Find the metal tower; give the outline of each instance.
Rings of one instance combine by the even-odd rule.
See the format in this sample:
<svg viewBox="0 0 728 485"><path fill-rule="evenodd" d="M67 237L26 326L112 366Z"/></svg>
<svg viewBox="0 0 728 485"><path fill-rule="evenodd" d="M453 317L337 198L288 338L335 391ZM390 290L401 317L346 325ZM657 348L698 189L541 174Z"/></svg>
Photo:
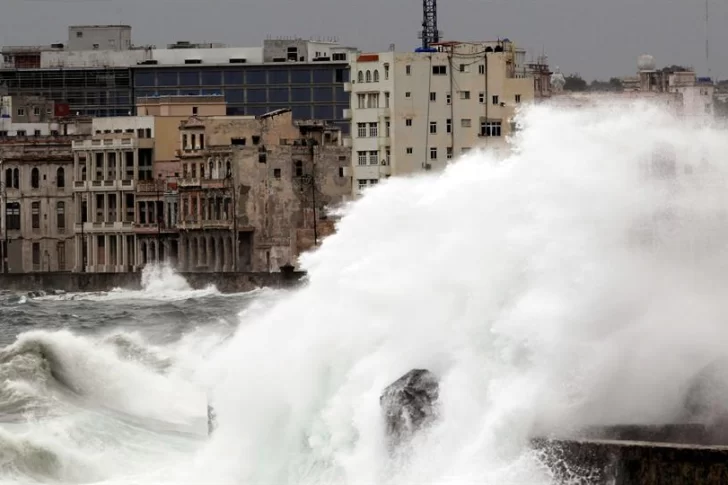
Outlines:
<svg viewBox="0 0 728 485"><path fill-rule="evenodd" d="M422 30L420 33L420 37L422 40L422 49L428 49L432 43L439 42L441 33L438 29L437 24L437 0L423 0L423 13Z"/></svg>

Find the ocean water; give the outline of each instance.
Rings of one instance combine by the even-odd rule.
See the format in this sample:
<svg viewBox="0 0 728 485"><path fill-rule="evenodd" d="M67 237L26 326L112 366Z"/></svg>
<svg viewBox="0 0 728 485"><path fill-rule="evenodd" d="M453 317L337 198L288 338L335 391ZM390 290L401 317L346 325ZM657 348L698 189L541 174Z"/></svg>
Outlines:
<svg viewBox="0 0 728 485"><path fill-rule="evenodd" d="M0 483L285 485L552 484L552 475L528 445L531 437L597 424L664 423L679 420L692 379L703 367L728 355L725 293L728 264L728 138L724 131L690 127L648 104L603 104L575 111L540 105L522 112L515 154L503 160L481 151L462 157L443 173L389 180L343 209L338 231L302 261L309 277L301 288L291 291L259 290L248 294L220 295L214 287L193 292L170 268L148 268L144 275L145 290L32 297L5 292L0 302ZM383 388L412 368L428 368L440 378L439 419L393 456L387 449L379 398ZM218 429L207 437L206 403L216 408Z"/></svg>

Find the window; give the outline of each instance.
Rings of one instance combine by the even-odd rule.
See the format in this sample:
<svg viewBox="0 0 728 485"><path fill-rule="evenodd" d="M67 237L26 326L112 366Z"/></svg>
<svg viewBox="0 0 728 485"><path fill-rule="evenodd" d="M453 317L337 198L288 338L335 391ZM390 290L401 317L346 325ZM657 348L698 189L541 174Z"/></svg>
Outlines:
<svg viewBox="0 0 728 485"><path fill-rule="evenodd" d="M65 203L61 201L57 203L56 209L57 215L57 228L62 231L66 228L65 221Z"/></svg>
<svg viewBox="0 0 728 485"><path fill-rule="evenodd" d="M36 130L38 129L34 130L34 136L41 136L41 130Z"/></svg>
<svg viewBox="0 0 728 485"><path fill-rule="evenodd" d="M13 183L12 187L16 189L19 189L19 169L17 168L16 167L13 171Z"/></svg>
<svg viewBox="0 0 728 485"><path fill-rule="evenodd" d="M432 121L429 125L429 133L432 134L436 134L437 132L437 123L436 121Z"/></svg>
<svg viewBox="0 0 728 485"><path fill-rule="evenodd" d="M295 175L297 177L302 177L303 175L303 162L299 160L297 160L294 165Z"/></svg>
<svg viewBox="0 0 728 485"><path fill-rule="evenodd" d="M379 180L377 179L370 179L369 182L370 185L374 185L378 184Z"/></svg>
<svg viewBox="0 0 728 485"><path fill-rule="evenodd" d="M451 147L447 147L446 152L447 159L452 159L453 157L453 148Z"/></svg>
<svg viewBox="0 0 728 485"><path fill-rule="evenodd" d="M465 100L469 100L470 98L470 91L460 91L460 99Z"/></svg>
<svg viewBox="0 0 728 485"><path fill-rule="evenodd" d="M432 66L432 74L435 75L446 75L447 73L447 66L445 65L435 65L437 66Z"/></svg>
<svg viewBox="0 0 728 485"><path fill-rule="evenodd" d="M501 121L482 121L480 129L480 136L493 137L501 137Z"/></svg>
<svg viewBox="0 0 728 485"><path fill-rule="evenodd" d="M377 93L371 93L367 95L367 108L378 108L379 106L379 94Z"/></svg>
<svg viewBox="0 0 728 485"><path fill-rule="evenodd" d="M389 65L390 64L386 63L384 65L384 79L387 80L389 79Z"/></svg>
<svg viewBox="0 0 728 485"><path fill-rule="evenodd" d="M366 108L366 95L364 94L359 94L357 95L358 107L359 109L363 109Z"/></svg>
<svg viewBox="0 0 728 485"><path fill-rule="evenodd" d="M389 108L390 106L390 94L389 92L385 92L384 94L385 98L385 108Z"/></svg>
<svg viewBox="0 0 728 485"><path fill-rule="evenodd" d="M372 137L377 137L378 135L378 123L374 122L375 123L369 123L369 136Z"/></svg>
<svg viewBox="0 0 728 485"><path fill-rule="evenodd" d="M471 119L461 119L461 127L466 128L472 127L471 126Z"/></svg>
<svg viewBox="0 0 728 485"><path fill-rule="evenodd" d="M76 33L76 37L78 38L82 38L83 36L83 32L81 31L77 31Z"/></svg>
<svg viewBox="0 0 728 485"><path fill-rule="evenodd" d="M405 69L406 75L411 75L411 65L406 65Z"/></svg>
<svg viewBox="0 0 728 485"><path fill-rule="evenodd" d="M17 111L17 115L21 117L25 116L26 115L25 108L18 108Z"/></svg>
<svg viewBox="0 0 728 485"><path fill-rule="evenodd" d="M405 94L405 98L410 98L411 96L411 92L406 92Z"/></svg>
<svg viewBox="0 0 728 485"><path fill-rule="evenodd" d="M58 270L61 271L65 270L66 265L65 242L57 242L57 252Z"/></svg>
<svg viewBox="0 0 728 485"><path fill-rule="evenodd" d="M357 123L357 136L361 138L367 136L367 134L366 123Z"/></svg>
<svg viewBox="0 0 728 485"><path fill-rule="evenodd" d="M193 115L197 115L198 113L198 107L194 106L192 108L192 113Z"/></svg>
<svg viewBox="0 0 728 485"><path fill-rule="evenodd" d="M483 104L484 102L485 104L485 94L484 92L480 92L479 95L479 103Z"/></svg>
<svg viewBox="0 0 728 485"><path fill-rule="evenodd" d="M391 124L389 120L388 119L385 123L385 137L390 137L390 132Z"/></svg>
<svg viewBox="0 0 728 485"><path fill-rule="evenodd" d="M40 202L37 201L32 203L31 209L32 215L32 228L35 229L39 229L40 227Z"/></svg>
<svg viewBox="0 0 728 485"><path fill-rule="evenodd" d="M56 180L56 184L58 188L64 188L65 186L65 172L63 167L59 167L57 170Z"/></svg>
<svg viewBox="0 0 728 485"><path fill-rule="evenodd" d="M493 97L492 95L492 104L494 105L498 105L499 103L499 97L498 95L494 95Z"/></svg>
<svg viewBox="0 0 728 485"><path fill-rule="evenodd" d="M365 179L358 179L358 189L361 191L365 189L367 184L367 180Z"/></svg>
<svg viewBox="0 0 728 485"><path fill-rule="evenodd" d="M367 70L366 73L366 82L368 83L372 82L372 76L371 71Z"/></svg>
<svg viewBox="0 0 728 485"><path fill-rule="evenodd" d="M39 188L39 171L37 167L34 167L31 172L31 187L35 189Z"/></svg>
<svg viewBox="0 0 728 485"><path fill-rule="evenodd" d="M367 164L367 152L365 151L359 151L357 152L358 164L359 166L363 166Z"/></svg>
<svg viewBox="0 0 728 485"><path fill-rule="evenodd" d="M20 202L11 202L7 203L6 212L6 221L8 230L21 230L20 207Z"/></svg>
<svg viewBox="0 0 728 485"><path fill-rule="evenodd" d="M431 147L430 150L430 159L433 160L437 160L437 148L435 147Z"/></svg>
<svg viewBox="0 0 728 485"><path fill-rule="evenodd" d="M451 94L452 93L447 93L446 96L446 103L447 105L451 105L451 99L452 101Z"/></svg>
<svg viewBox="0 0 728 485"><path fill-rule="evenodd" d="M515 97L515 103L519 104L520 102L521 104L521 96L520 94L516 94Z"/></svg>
<svg viewBox="0 0 728 485"><path fill-rule="evenodd" d="M332 60L335 61L346 61L346 53L333 53L332 56Z"/></svg>
<svg viewBox="0 0 728 485"><path fill-rule="evenodd" d="M374 70L373 78L373 82L379 82L379 74L378 70Z"/></svg>
<svg viewBox="0 0 728 485"><path fill-rule="evenodd" d="M200 134L199 137L200 149L203 150L204 150L205 146L205 136L204 134Z"/></svg>
<svg viewBox="0 0 728 485"><path fill-rule="evenodd" d="M187 134L183 134L182 137L182 145L183 149L187 149L188 147L188 138Z"/></svg>
<svg viewBox="0 0 728 485"><path fill-rule="evenodd" d="M25 137L27 133L26 132L25 130L17 130L16 133L17 136L20 137Z"/></svg>
<svg viewBox="0 0 728 485"><path fill-rule="evenodd" d="M436 92L430 92L430 100L431 102L435 102L436 100Z"/></svg>
<svg viewBox="0 0 728 485"><path fill-rule="evenodd" d="M447 119L446 122L446 132L448 133L452 133L452 119Z"/></svg>
<svg viewBox="0 0 728 485"><path fill-rule="evenodd" d="M485 74L485 66L484 64L480 64L478 67L478 71L481 75Z"/></svg>
<svg viewBox="0 0 728 485"><path fill-rule="evenodd" d="M460 64L459 67L459 71L462 72L469 72L469 65L464 64Z"/></svg>
<svg viewBox="0 0 728 485"><path fill-rule="evenodd" d="M279 168L275 168L273 172L274 178L279 179L281 178L281 169Z"/></svg>
<svg viewBox="0 0 728 485"><path fill-rule="evenodd" d="M411 118L407 118L405 121L406 126L411 127L412 125L412 120Z"/></svg>
<svg viewBox="0 0 728 485"><path fill-rule="evenodd" d="M372 165L378 165L378 151L370 151L369 154L369 164Z"/></svg>
<svg viewBox="0 0 728 485"><path fill-rule="evenodd" d="M32 246L32 263L34 267L33 269L35 270L39 270L40 264L40 243L33 243Z"/></svg>
<svg viewBox="0 0 728 485"><path fill-rule="evenodd" d="M357 80L357 82L362 83L364 82L364 76L363 71L358 71Z"/></svg>
<svg viewBox="0 0 728 485"><path fill-rule="evenodd" d="M407 147L406 150L406 154L410 155L413 154L413 147Z"/></svg>
<svg viewBox="0 0 728 485"><path fill-rule="evenodd" d="M387 165L390 165L391 159L391 149L388 145L386 148L386 152L385 159Z"/></svg>

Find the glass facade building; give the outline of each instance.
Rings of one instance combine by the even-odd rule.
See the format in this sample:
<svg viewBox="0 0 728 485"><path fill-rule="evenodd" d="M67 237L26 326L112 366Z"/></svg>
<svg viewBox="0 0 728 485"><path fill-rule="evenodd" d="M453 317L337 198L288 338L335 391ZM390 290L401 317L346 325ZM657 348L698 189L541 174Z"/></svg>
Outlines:
<svg viewBox="0 0 728 485"><path fill-rule="evenodd" d="M143 65L126 68L53 69L0 69L0 84L4 84L9 95L35 95L70 104L71 113L92 116L124 116L135 112L134 100L139 97L175 95L224 95L229 115L260 115L277 109L291 108L294 119L313 119L326 120L338 125L348 133L348 123L343 117L343 110L349 107L349 95L344 90L344 83L349 81L349 68L346 62L315 62L311 63L281 63L167 66Z"/></svg>

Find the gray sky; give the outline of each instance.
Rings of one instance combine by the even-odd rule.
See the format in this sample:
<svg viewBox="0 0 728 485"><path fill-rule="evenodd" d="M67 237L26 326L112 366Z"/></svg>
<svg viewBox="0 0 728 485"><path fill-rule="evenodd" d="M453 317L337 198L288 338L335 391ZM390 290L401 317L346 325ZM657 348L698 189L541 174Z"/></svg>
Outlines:
<svg viewBox="0 0 728 485"><path fill-rule="evenodd" d="M66 41L68 24L128 23L132 25L133 43L162 45L176 40L217 41L240 46L261 45L265 36L337 36L342 43L368 50L386 50L390 43L395 43L399 51L417 47L421 16L421 0L370 0L354 2L350 0L202 0L0 0L0 45L43 44ZM588 79L635 74L637 56L643 52L655 55L658 66L678 64L695 66L701 76L706 74L705 47L704 0L439 0L439 24L446 40L492 40L499 36L509 38L535 55L545 49L552 67L559 65L564 73L578 72ZM711 63L713 78L728 78L728 51L720 47L728 42L728 29L721 28L728 18L728 1L709 0L711 4Z"/></svg>

